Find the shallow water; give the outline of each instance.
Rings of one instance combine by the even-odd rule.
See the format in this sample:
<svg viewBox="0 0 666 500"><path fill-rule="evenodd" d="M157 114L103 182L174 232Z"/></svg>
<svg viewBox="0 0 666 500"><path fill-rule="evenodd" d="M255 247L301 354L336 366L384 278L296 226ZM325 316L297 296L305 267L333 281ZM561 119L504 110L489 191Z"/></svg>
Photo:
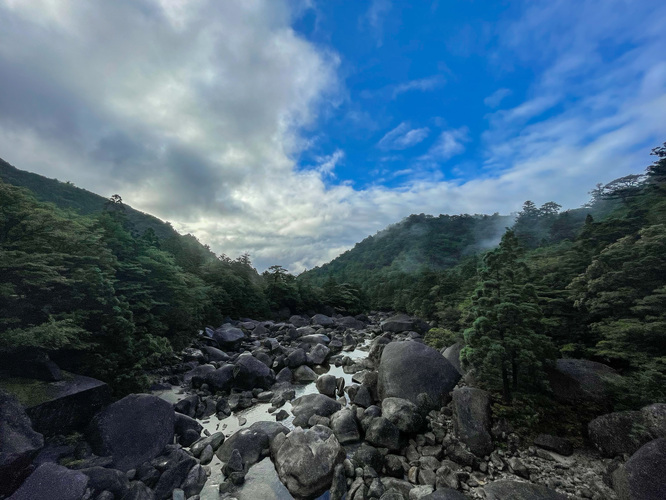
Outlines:
<svg viewBox="0 0 666 500"><path fill-rule="evenodd" d="M199 420L200 424L211 434L222 430L226 438L240 430L246 428L257 422L264 421L275 422L275 414L284 408L290 416L280 422L290 430L294 428L293 423L292 404L288 402L273 413L267 412L271 407L271 403L259 403L249 408L232 413L229 417L220 420L214 415ZM279 480L270 459L265 459L249 469L246 484L229 496L240 500L259 499L254 494L261 490L261 499L288 500L293 498ZM219 493L219 484L225 479L221 470L222 464L215 455L209 466L212 472L200 494L201 500L217 500L221 497ZM345 373L342 366L329 365L315 370L319 375L329 374L344 378L346 387L353 384L352 380L353 374ZM175 387L171 390L155 391L155 395L173 404L191 394L179 387ZM366 358L368 354L368 341L352 351L340 353L354 360ZM304 385L294 385L296 398L309 394L317 393L316 383L312 382ZM327 500L330 494L326 492L316 500ZM241 418L245 420L241 425Z"/></svg>

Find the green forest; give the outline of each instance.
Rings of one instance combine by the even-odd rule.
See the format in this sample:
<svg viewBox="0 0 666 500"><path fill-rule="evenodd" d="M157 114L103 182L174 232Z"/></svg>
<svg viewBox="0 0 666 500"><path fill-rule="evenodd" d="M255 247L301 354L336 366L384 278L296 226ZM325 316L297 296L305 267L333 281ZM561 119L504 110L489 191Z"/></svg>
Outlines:
<svg viewBox="0 0 666 500"><path fill-rule="evenodd" d="M652 150L657 158L644 175L631 175L594 188L585 207L561 212L558 204L552 201L539 207L528 200L516 217L493 215L413 215L362 242L330 263L295 277L278 264L260 274L253 268L249 254L234 258L215 254L191 235L179 235L165 222L127 207L118 194L108 200L68 184L26 173L2 163L0 193L0 352L14 352L31 347L47 350L61 366L105 380L120 394L141 389L149 382L145 374L191 342L205 325L218 326L227 318L276 318L325 310L354 315L374 309L401 311L428 319L435 327L425 336L428 343L439 348L461 341L463 362L474 367L481 383L500 394L506 404L530 394L546 394L543 371L557 357L579 357L606 362L626 375L618 389L617 408L628 408L665 399L666 387L666 145Z"/></svg>

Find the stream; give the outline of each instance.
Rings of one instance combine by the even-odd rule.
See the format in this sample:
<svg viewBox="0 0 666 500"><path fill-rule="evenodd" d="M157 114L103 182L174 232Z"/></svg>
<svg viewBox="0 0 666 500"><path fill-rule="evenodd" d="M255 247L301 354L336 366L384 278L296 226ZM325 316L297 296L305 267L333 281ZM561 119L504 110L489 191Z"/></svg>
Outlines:
<svg viewBox="0 0 666 500"><path fill-rule="evenodd" d="M219 486L225 478L221 470L223 464L215 454L209 465L211 473L200 495L200 500L218 500L222 498L235 498L239 500L256 500L261 499L288 500L293 498L284 485L280 481L270 458L265 458L250 468L245 479L245 483L231 494L220 495ZM238 431L247 428L257 422L266 421L275 422L275 413L270 413L271 404L268 402L256 404L249 408L238 411L221 420L215 415L196 420L204 427L202 434L213 433L222 431L226 439ZM354 384L351 373L345 373L343 366L327 365L313 369L319 376L329 374L344 378L346 387ZM173 389L153 392L157 396L173 404L191 394L182 388L174 387ZM339 353L353 360L364 359L368 354L369 342L367 341L351 351ZM294 383L295 398L318 392L315 381L307 384L298 385ZM290 430L294 429L291 402L287 401L280 409L286 410L290 415L280 423ZM330 492L326 492L316 500L327 500ZM354 450L355 446L347 446L348 452ZM348 399L347 392L344 397Z"/></svg>

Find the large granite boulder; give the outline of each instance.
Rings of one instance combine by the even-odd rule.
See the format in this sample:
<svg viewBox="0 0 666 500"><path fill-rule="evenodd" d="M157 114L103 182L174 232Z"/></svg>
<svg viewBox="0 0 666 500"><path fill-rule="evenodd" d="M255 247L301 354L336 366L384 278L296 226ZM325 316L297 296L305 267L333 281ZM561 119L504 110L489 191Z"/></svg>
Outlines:
<svg viewBox="0 0 666 500"><path fill-rule="evenodd" d="M660 438L643 445L625 464L620 466L612 475L613 486L620 500L661 500L666 499L666 439Z"/></svg>
<svg viewBox="0 0 666 500"><path fill-rule="evenodd" d="M490 483L483 488L486 500L567 500L567 496L550 489L543 485L509 480L499 480Z"/></svg>
<svg viewBox="0 0 666 500"><path fill-rule="evenodd" d="M460 358L460 354L463 346L460 342L457 342L452 345L446 348L443 353L444 358L448 360L460 374L464 376L466 372L462 367Z"/></svg>
<svg viewBox="0 0 666 500"><path fill-rule="evenodd" d="M345 460L345 452L330 428L316 425L308 430L296 429L288 434L275 454L274 461L279 478L295 498L315 498L331 487L335 466Z"/></svg>
<svg viewBox="0 0 666 500"><path fill-rule="evenodd" d="M385 398L382 402L382 415L397 427L401 431L409 434L418 432L425 422L425 421L418 408L417 405L406 399L396 398Z"/></svg>
<svg viewBox="0 0 666 500"><path fill-rule="evenodd" d="M245 335L241 329L237 328L230 324L226 324L218 328L213 332L212 337L221 349L234 349L245 339Z"/></svg>
<svg viewBox="0 0 666 500"><path fill-rule="evenodd" d="M322 394L310 394L299 397L292 401L292 412L295 417L294 426L305 426L309 420L313 415L317 415L325 417L329 417L342 408L341 404L335 400Z"/></svg>
<svg viewBox="0 0 666 500"><path fill-rule="evenodd" d="M125 471L132 469L138 465L159 455L166 445L173 442L174 435L175 413L171 404L155 396L142 394L132 394L110 405L94 417L88 428L88 439L95 453L100 456L111 456L113 460L113 467Z"/></svg>
<svg viewBox="0 0 666 500"><path fill-rule="evenodd" d="M249 390L257 388L269 389L275 382L275 375L272 370L259 360L250 354L242 354L236 361L234 369L234 375L233 386L238 389Z"/></svg>
<svg viewBox="0 0 666 500"><path fill-rule="evenodd" d="M329 316L322 314L316 314L311 318L310 323L313 325L319 325L325 327L331 327L335 326L335 320Z"/></svg>
<svg viewBox="0 0 666 500"><path fill-rule="evenodd" d="M424 410L439 409L444 404L449 393L455 386L461 377L460 373L436 350L422 343L412 341L390 342L384 347L378 369L378 395L381 400L391 397L406 399L418 405L424 404L420 394L425 394L429 402Z"/></svg>
<svg viewBox="0 0 666 500"><path fill-rule="evenodd" d="M230 391L234 384L234 365L227 364L211 372L205 373L204 378L205 382L213 392L226 392Z"/></svg>
<svg viewBox="0 0 666 500"><path fill-rule="evenodd" d="M644 444L652 439L644 425L640 411L623 411L602 415L594 419L588 425L588 432L590 439L599 450L603 456L611 458L623 454L633 454Z"/></svg>
<svg viewBox="0 0 666 500"><path fill-rule="evenodd" d="M5 392L0 390L0 479L0 496L9 494L23 481L30 471L29 466L33 458L44 445L43 436L33 430L28 416L16 398Z"/></svg>
<svg viewBox="0 0 666 500"><path fill-rule="evenodd" d="M335 320L337 324L346 328L356 330L363 330L366 326L364 322L359 320L354 317L350 316L345 317L341 318Z"/></svg>
<svg viewBox="0 0 666 500"><path fill-rule="evenodd" d="M490 433L491 427L491 414L490 395L486 391L471 387L463 387L453 391L452 395L453 401L453 427L458 439L468 447L472 453L480 457L490 454L493 450L492 438Z"/></svg>
<svg viewBox="0 0 666 500"><path fill-rule="evenodd" d="M266 452L277 435L281 433L287 434L289 432L288 428L281 424L276 422L257 422L248 428L238 431L229 437L216 452L217 457L223 462L226 463L230 461L233 451L237 449L240 455L246 472L255 464L259 462L264 457Z"/></svg>
<svg viewBox="0 0 666 500"><path fill-rule="evenodd" d="M414 321L408 316L404 314L397 314L381 322L380 326L383 332L398 333L411 330L414 328Z"/></svg>
<svg viewBox="0 0 666 500"><path fill-rule="evenodd" d="M580 359L558 359L554 368L548 371L548 378L555 397L558 401L569 404L575 404L583 402L592 402L607 406L611 400L610 382L619 377L618 373L610 367L601 363Z"/></svg>
<svg viewBox="0 0 666 500"><path fill-rule="evenodd" d="M81 472L68 469L59 465L52 463L44 463L37 468L27 479L15 493L9 497L9 500L35 500L39 499L58 500L81 500L85 492L89 480L87 476Z"/></svg>
<svg viewBox="0 0 666 500"><path fill-rule="evenodd" d="M356 417L355 412L348 408L343 408L332 415L330 419L331 423L330 427L335 434L339 442L344 445L345 444L356 442L360 440L360 434Z"/></svg>
<svg viewBox="0 0 666 500"><path fill-rule="evenodd" d="M16 378L1 380L0 387L17 396L19 401L32 421L32 425L35 430L47 436L72 432L85 427L96 413L100 411L110 400L110 390L107 384L96 379L63 371L61 380L53 382L23 378Z"/></svg>

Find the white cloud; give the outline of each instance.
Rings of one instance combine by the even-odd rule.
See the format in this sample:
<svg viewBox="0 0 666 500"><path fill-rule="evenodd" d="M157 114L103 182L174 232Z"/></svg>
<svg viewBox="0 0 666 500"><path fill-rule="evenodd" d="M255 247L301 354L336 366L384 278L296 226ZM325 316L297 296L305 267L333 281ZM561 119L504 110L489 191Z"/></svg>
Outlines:
<svg viewBox="0 0 666 500"><path fill-rule="evenodd" d="M511 95L512 91L507 88L500 88L484 99L484 104L489 107L494 108L498 107L503 100L507 97Z"/></svg>
<svg viewBox="0 0 666 500"><path fill-rule="evenodd" d="M317 158L318 163L316 169L319 172L324 175L335 177L334 169L345 157L344 151L337 149L333 154Z"/></svg>
<svg viewBox="0 0 666 500"><path fill-rule="evenodd" d="M368 24L376 40L377 47L381 47L383 44L383 34L385 17L391 9L392 5L390 0L372 0L370 6L360 22L361 25Z"/></svg>
<svg viewBox="0 0 666 500"><path fill-rule="evenodd" d="M427 153L418 159L422 162L444 162L455 156L460 154L465 151L464 143L469 140L469 134L467 128L461 128L442 131L437 140L430 148Z"/></svg>
<svg viewBox="0 0 666 500"><path fill-rule="evenodd" d="M407 122L403 122L384 135L377 145L380 149L387 150L403 150L411 147L423 141L428 136L430 131L427 127L413 129Z"/></svg>
<svg viewBox="0 0 666 500"><path fill-rule="evenodd" d="M441 75L436 75L431 77L409 81L396 85L393 90L393 99L403 93L415 90L424 92L425 91L430 91L440 87L445 83L445 79Z"/></svg>

